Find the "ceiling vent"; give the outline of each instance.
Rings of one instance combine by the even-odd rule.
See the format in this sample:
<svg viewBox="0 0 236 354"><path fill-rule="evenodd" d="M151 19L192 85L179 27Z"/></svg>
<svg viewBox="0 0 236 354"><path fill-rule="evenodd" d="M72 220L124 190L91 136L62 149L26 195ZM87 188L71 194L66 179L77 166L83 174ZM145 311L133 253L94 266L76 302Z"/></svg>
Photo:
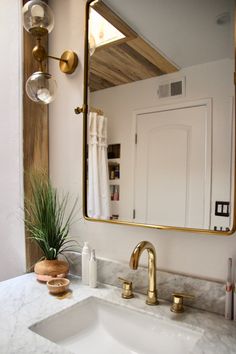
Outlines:
<svg viewBox="0 0 236 354"><path fill-rule="evenodd" d="M171 97L180 97L185 95L185 78L184 78L180 80L175 80L163 82L159 84L157 92L157 94L160 100L161 99Z"/></svg>

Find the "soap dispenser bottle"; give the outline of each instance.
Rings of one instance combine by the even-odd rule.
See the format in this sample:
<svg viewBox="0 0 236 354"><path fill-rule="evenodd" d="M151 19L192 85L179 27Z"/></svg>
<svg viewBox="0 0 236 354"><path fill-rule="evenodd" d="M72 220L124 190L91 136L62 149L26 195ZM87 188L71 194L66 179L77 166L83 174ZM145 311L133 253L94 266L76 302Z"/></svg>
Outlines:
<svg viewBox="0 0 236 354"><path fill-rule="evenodd" d="M82 283L85 285L89 285L89 265L90 255L90 251L89 247L88 242L85 242L82 251Z"/></svg>
<svg viewBox="0 0 236 354"><path fill-rule="evenodd" d="M97 260L95 256L95 251L94 248L91 252L91 255L89 263L89 283L90 287L95 288L97 285Z"/></svg>

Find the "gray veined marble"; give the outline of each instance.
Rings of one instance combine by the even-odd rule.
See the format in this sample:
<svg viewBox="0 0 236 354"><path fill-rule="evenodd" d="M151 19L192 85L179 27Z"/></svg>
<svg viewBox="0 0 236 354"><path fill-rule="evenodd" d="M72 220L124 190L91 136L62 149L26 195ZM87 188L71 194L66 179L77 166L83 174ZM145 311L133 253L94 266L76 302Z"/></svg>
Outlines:
<svg viewBox="0 0 236 354"><path fill-rule="evenodd" d="M205 310L223 315L224 314L225 298L225 287L223 283L200 279L184 275L157 270L157 283L159 298L171 301L173 292L182 292L192 294L195 296L195 300L185 300L186 304L194 308ZM98 280L102 283L116 286L120 286L120 283L118 279L119 276L132 281L133 283L134 291L144 294L146 294L148 283L147 268L141 266L136 270L131 270L128 264L106 259L98 259ZM69 256L70 268L71 274L80 275L81 273L81 254L71 253Z"/></svg>
<svg viewBox="0 0 236 354"><path fill-rule="evenodd" d="M98 298L117 305L146 314L179 326L183 326L201 333L200 339L199 339L191 352L184 352L183 354L236 354L236 321L226 321L223 316L187 307L185 313L176 315L170 312L170 304L164 300L160 300L159 306L149 306L145 304L145 295L135 293L135 297L130 300L125 300L121 298L121 289L107 285L99 284L98 288L92 289L87 286L82 285L78 277L70 277L71 283L70 288L73 292L71 297L60 300L56 297L49 295L46 285L36 281L35 275L32 273L5 281L0 283L0 354L69 354L70 352L61 346L50 341L32 331L31 327L47 318L52 318L57 316L59 312L64 311L81 302L92 297ZM99 270L103 265L103 261L99 261ZM118 264L116 264L115 272L120 269Z"/></svg>

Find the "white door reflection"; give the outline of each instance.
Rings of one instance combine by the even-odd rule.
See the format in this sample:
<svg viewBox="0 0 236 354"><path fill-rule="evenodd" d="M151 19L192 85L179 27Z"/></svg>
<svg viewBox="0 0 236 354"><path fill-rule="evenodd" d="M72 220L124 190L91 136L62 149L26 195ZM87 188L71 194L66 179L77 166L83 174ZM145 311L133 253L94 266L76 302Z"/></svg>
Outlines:
<svg viewBox="0 0 236 354"><path fill-rule="evenodd" d="M134 202L135 216L138 220L144 223L153 224L157 221L162 225L185 227L210 228L210 212L211 152L211 137L210 110L206 105L199 105L173 109L166 109L137 115L137 135L136 154Z"/></svg>

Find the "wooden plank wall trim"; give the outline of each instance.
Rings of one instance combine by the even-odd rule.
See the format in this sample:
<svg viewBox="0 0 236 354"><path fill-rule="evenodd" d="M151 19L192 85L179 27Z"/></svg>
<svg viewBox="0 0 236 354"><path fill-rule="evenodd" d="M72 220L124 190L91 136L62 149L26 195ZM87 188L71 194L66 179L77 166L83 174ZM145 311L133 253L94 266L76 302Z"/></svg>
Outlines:
<svg viewBox="0 0 236 354"><path fill-rule="evenodd" d="M25 91L25 84L28 78L33 72L38 71L38 64L33 60L31 52L35 44L35 39L24 30L23 45L23 122L23 147L24 185L24 192L25 198L30 199L30 195L29 172L35 169L43 169L48 175L49 171L49 146L48 109L47 105L36 104L29 99ZM25 232L26 238L26 263L27 271L31 271L34 264L39 260L42 255L38 247L30 240L29 240L27 231ZM42 41L47 49L47 37ZM23 4L28 1L23 0Z"/></svg>

